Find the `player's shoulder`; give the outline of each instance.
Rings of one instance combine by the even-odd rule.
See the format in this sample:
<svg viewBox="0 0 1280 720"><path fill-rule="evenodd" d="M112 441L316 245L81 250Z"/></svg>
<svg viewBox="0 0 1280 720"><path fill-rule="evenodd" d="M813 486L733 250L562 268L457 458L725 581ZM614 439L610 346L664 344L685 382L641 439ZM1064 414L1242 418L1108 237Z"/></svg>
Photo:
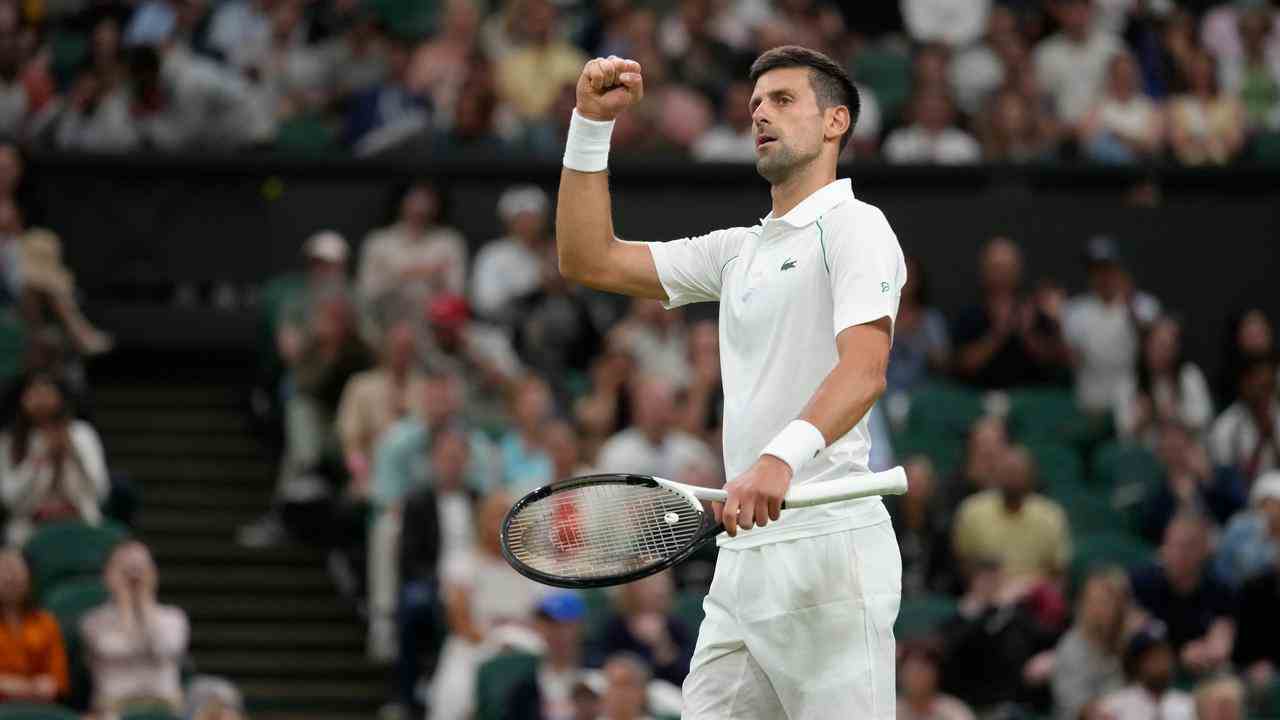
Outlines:
<svg viewBox="0 0 1280 720"><path fill-rule="evenodd" d="M897 245L897 239L887 217L879 207L856 198L849 198L829 210L817 219L817 224L825 240L836 246L847 244L866 246L871 245Z"/></svg>

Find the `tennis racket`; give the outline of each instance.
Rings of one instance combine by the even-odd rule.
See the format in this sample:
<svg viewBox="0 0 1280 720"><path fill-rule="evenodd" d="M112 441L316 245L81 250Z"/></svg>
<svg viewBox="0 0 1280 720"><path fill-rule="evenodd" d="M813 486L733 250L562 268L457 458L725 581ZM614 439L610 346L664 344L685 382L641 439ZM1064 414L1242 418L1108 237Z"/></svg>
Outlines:
<svg viewBox="0 0 1280 720"><path fill-rule="evenodd" d="M683 484L651 476L627 474L604 474L572 478L536 489L518 501L507 514L501 532L502 551L509 564L521 574L543 584L571 588L601 587L623 584L651 575L683 561L723 530L723 525L714 521L714 515L703 508L701 502L725 502L727 491ZM782 508L799 508L864 497L906 493L906 474L900 466L890 470L796 487L787 492Z"/></svg>

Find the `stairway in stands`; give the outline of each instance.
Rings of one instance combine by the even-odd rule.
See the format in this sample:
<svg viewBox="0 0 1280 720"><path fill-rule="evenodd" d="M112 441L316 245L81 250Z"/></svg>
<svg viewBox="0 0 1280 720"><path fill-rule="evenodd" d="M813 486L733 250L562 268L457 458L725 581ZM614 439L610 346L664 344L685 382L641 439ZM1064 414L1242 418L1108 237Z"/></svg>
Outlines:
<svg viewBox="0 0 1280 720"><path fill-rule="evenodd" d="M153 548L160 570L160 601L186 608L192 623L192 652L198 673L227 676L243 690L254 720L350 720L372 718L387 695L387 672L365 660L363 627L349 603L340 599L325 569L324 553L296 546L260 550L241 548L234 541L235 528L258 517L267 506L275 470L271 454L251 433L244 401L244 375L229 377L226 369L210 368L203 372L186 367L148 377L116 373L93 373L95 415L113 471L127 473L140 490L141 501L135 520L137 531Z"/></svg>

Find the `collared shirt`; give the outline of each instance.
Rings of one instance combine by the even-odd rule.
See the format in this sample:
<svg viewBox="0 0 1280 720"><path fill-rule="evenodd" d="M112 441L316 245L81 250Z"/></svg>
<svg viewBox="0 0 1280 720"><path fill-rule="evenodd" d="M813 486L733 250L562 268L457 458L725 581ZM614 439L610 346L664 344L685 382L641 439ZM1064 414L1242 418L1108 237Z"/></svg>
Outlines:
<svg viewBox="0 0 1280 720"><path fill-rule="evenodd" d="M702 236L649 244L670 308L694 302L719 301L719 328L722 376L725 397L724 456L727 476L733 478L751 467L767 443L799 413L839 360L835 337L846 328L896 316L906 268L897 238L880 210L854 198L850 181L844 178L819 189L781 218L765 217L758 225L720 230ZM784 512L780 521L720 543L729 547L746 547L826 533L878 522L885 514L878 497ZM792 485L810 484L868 472L870 434L865 416L846 435L834 441L792 479Z"/></svg>

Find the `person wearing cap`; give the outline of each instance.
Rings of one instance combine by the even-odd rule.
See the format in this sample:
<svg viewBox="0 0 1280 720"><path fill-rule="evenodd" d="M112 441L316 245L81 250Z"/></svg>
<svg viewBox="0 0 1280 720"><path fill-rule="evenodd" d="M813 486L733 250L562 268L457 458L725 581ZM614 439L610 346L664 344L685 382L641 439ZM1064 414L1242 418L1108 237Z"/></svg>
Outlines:
<svg viewBox="0 0 1280 720"><path fill-rule="evenodd" d="M580 689L585 683L585 671L582 666L583 648L583 623L586 613L586 604L576 592L558 591L544 597L536 608L534 625L542 641L543 646L537 671L514 685L509 695L507 720L560 720L573 717L576 710L575 705L584 704L582 700L575 700L575 695L581 695ZM591 720L597 720L597 714L591 714Z"/></svg>
<svg viewBox="0 0 1280 720"><path fill-rule="evenodd" d="M1125 654L1125 668L1129 681L1127 686L1102 698L1099 708L1103 714L1121 720L1155 719L1162 720L1196 720L1194 700L1185 692L1171 687L1176 669L1174 652L1166 630L1160 622L1151 622L1133 635L1128 642Z"/></svg>
<svg viewBox="0 0 1280 720"><path fill-rule="evenodd" d="M348 243L342 235L332 230L321 230L308 237L302 248L305 273L291 273L274 278L265 285L262 292L264 313L262 323L274 339L277 358L285 366L291 366L297 359L301 351L306 331L317 303L322 299L346 294L348 263L350 251Z"/></svg>
<svg viewBox="0 0 1280 720"><path fill-rule="evenodd" d="M545 255L551 251L548 220L549 204L546 193L535 185L519 185L507 189L500 197L497 208L499 217L507 228L507 234L486 244L477 254L472 278L471 301L478 315L497 320L505 319L513 301L537 290L542 282Z"/></svg>
<svg viewBox="0 0 1280 720"><path fill-rule="evenodd" d="M1250 508L1235 515L1228 524L1219 543L1214 562L1214 566L1220 578L1237 588L1254 575L1264 572L1273 565L1277 557L1278 541L1280 534L1280 471L1273 470L1263 474L1254 482L1249 498Z"/></svg>
<svg viewBox="0 0 1280 720"><path fill-rule="evenodd" d="M1160 303L1149 295L1135 290L1132 280L1123 266L1115 240L1107 236L1096 236L1086 244L1085 257L1088 266L1090 290L1069 302L1064 314L1064 334L1074 356L1077 404L1088 413L1111 413L1122 398L1137 384L1136 374L1141 334L1160 314Z"/></svg>
<svg viewBox="0 0 1280 720"><path fill-rule="evenodd" d="M393 224L373 231L366 237L362 247L357 276L358 293L364 308L366 333L381 332L397 314L405 311L405 306L415 304L437 294L463 292L467 269L467 248L465 238L454 228L440 223L441 203L439 192L430 184L420 181L405 192L400 202L397 219Z"/></svg>
<svg viewBox="0 0 1280 720"><path fill-rule="evenodd" d="M441 294L432 299L427 306L419 338L423 359L428 367L456 373L466 382L468 400L467 415L481 424L505 424L506 396L525 371L507 333L497 326L474 318L466 299L458 294Z"/></svg>

